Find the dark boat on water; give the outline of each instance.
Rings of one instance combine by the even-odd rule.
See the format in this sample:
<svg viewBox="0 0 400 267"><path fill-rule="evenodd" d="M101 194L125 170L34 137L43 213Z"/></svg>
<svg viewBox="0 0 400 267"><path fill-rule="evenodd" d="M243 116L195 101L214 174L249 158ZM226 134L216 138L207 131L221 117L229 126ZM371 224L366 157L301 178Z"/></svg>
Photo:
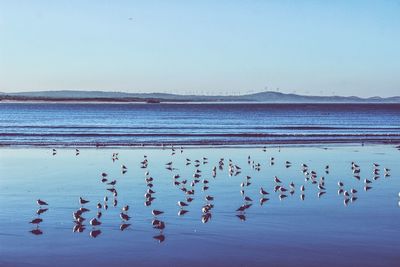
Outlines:
<svg viewBox="0 0 400 267"><path fill-rule="evenodd" d="M156 99L148 99L147 98L146 103L155 104L160 103L160 100Z"/></svg>

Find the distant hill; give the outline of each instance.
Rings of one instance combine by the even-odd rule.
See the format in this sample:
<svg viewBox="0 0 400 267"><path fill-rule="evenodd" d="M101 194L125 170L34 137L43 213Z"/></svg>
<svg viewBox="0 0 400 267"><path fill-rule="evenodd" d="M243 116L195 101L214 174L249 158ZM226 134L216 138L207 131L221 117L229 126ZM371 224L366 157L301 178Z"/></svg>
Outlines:
<svg viewBox="0 0 400 267"><path fill-rule="evenodd" d="M310 96L267 91L258 93L242 95L228 96L215 95L211 96L199 95L184 95L160 93L135 93L117 92L95 91L62 90L60 91L43 91L29 92L7 93L0 93L0 100L29 101L94 101L109 102L113 101L118 102L142 102L146 101L175 102L247 102L280 103L400 103L400 96L384 98L378 97L362 98L354 96L347 97L341 96Z"/></svg>

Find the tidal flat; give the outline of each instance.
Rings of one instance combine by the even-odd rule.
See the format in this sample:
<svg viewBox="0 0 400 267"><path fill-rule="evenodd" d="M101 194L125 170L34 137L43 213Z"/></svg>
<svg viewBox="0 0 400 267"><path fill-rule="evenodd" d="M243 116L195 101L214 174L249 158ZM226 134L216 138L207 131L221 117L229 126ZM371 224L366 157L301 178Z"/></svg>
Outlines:
<svg viewBox="0 0 400 267"><path fill-rule="evenodd" d="M80 148L78 154L75 148L41 148L5 147L0 149L0 266L294 266L398 266L400 262L399 151L394 145L318 145L314 146L260 147L219 147L163 148ZM90 210L80 214L82 227L78 229L73 213L82 208ZM101 211L100 225L91 226L90 221L98 216ZM48 205L38 206L37 199L45 201ZM38 218L42 220L38 225L29 223ZM121 213L130 216L128 220L121 219ZM90 202L84 204L79 203L80 197ZM164 212L154 217L152 210ZM47 209L40 214L37 209ZM153 220L164 223L162 227ZM179 201L188 205L178 206ZM128 205L127 212L121 209Z"/></svg>

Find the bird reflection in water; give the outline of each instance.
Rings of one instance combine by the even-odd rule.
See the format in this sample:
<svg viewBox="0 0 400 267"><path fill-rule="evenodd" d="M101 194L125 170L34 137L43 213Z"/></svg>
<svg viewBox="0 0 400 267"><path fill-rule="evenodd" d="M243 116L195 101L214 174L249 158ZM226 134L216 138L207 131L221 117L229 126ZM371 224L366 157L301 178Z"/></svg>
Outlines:
<svg viewBox="0 0 400 267"><path fill-rule="evenodd" d="M95 230L93 230L89 233L92 238L95 238L101 234L101 230L97 229Z"/></svg>
<svg viewBox="0 0 400 267"><path fill-rule="evenodd" d="M306 164L302 163L299 170L304 176L304 184L297 184L298 181L288 181L283 177L272 176L268 178L272 184L268 187L263 184L256 195L252 194L256 179L244 174L240 182L240 195L242 199L242 205L233 212L240 221L247 221L247 211L258 198L261 206L267 205L268 201L273 198L283 200L292 198L298 191L300 200L305 200L305 192L316 192L318 198L326 198L325 194L331 190L343 198L344 206L353 205L358 199L358 191L367 191L371 190L376 180L383 176L389 179L390 175L390 168L383 168L381 172L379 163L372 163L372 178L361 180L365 173L358 164L352 161L350 168L353 176L359 184L359 188L349 188L346 181L338 181L336 189L329 183L325 184L325 180L330 180L329 173L333 172L334 166L326 165L322 171L326 177L322 176ZM177 203L179 207L177 216L183 216L191 210L191 203L199 193L212 191L214 182L218 179L219 172L226 171L229 177L237 176L242 177L241 172L246 172L247 170L231 159L222 158L209 168L212 178L205 178L207 170L201 169L210 162L208 158L204 156L198 159L186 159L183 166L195 167L191 178L178 173L179 169L175 167L176 161L172 160L165 164L165 168L171 173L173 186L184 195ZM100 219L107 216L108 204L116 208L119 204L117 198L118 193L116 188L119 184L116 179L111 180L106 172L100 172L101 183L107 186L104 190L106 194L103 202L97 202L97 215L90 220L91 230L89 235L94 238L102 234L101 230L96 228L101 224ZM156 180L151 176L148 168L149 162L148 156L144 154L144 159L140 163L140 168L145 169L144 178L146 189L144 193L144 205L148 207L155 203L157 189L153 189L157 184ZM73 232L80 233L86 230L84 214L90 210L84 206L92 204L92 202L81 197L79 199L80 208L73 212L74 225ZM165 241L164 233L166 226L165 221L160 219L163 215L164 211L153 209L151 212L153 216L152 227L158 234L152 237L160 243ZM40 216L48 211L47 202L37 199L39 208L36 212L37 218L32 219L29 223L37 227L30 231L33 235L42 235L43 233L39 226L44 220ZM214 207L214 196L205 195L201 209L201 222L205 224L210 222L212 218L212 211ZM131 217L128 213L129 206L125 205L119 215L121 222L118 228L123 232L131 226L130 221ZM261 171L262 162L256 162L248 155L247 160L253 171ZM280 159L272 157L263 164L269 164L275 168L280 163ZM285 160L283 166L287 168L295 168L295 163ZM122 174L127 173L129 165L121 165ZM112 153L113 161L119 160L118 153ZM175 155L173 146L171 156ZM219 203L217 195L215 203ZM180 148L181 154L184 148ZM314 187L316 191L312 191Z"/></svg>
<svg viewBox="0 0 400 267"><path fill-rule="evenodd" d="M39 216L44 213L49 209L47 208L42 208L42 206L48 206L48 204L46 201L39 199L36 202L39 207L39 208L36 212L36 213L38 217L34 219L32 219L29 223L37 226L36 227L36 228L31 230L30 232L34 235L42 235L43 233L44 232L40 229L39 228L39 224L43 222L43 219Z"/></svg>
<svg viewBox="0 0 400 267"><path fill-rule="evenodd" d="M44 233L38 228L34 229L30 231L33 235L41 235Z"/></svg>
<svg viewBox="0 0 400 267"><path fill-rule="evenodd" d="M165 235L161 234L157 235L152 237L160 243L164 242L165 240Z"/></svg>

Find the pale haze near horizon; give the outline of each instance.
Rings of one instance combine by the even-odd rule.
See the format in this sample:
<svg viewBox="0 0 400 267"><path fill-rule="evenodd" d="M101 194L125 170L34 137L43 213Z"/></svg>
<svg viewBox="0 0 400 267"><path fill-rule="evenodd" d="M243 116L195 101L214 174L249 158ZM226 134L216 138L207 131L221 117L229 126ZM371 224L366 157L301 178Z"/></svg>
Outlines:
<svg viewBox="0 0 400 267"><path fill-rule="evenodd" d="M400 95L400 1L209 1L0 1L0 92L36 91L41 90L93 90L139 92L160 92L184 94L240 94L267 90L312 95L355 95L363 97Z"/></svg>

